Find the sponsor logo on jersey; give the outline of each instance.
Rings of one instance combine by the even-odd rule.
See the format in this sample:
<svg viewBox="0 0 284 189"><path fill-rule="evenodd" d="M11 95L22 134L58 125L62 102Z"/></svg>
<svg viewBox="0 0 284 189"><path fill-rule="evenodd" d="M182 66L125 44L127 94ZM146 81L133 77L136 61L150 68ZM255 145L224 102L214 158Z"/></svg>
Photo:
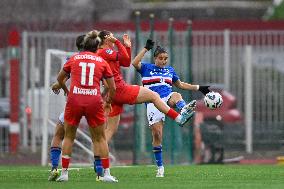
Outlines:
<svg viewBox="0 0 284 189"><path fill-rule="evenodd" d="M77 94L88 95L97 95L97 89L85 89L74 86L73 90L73 94Z"/></svg>
<svg viewBox="0 0 284 189"><path fill-rule="evenodd" d="M75 60L82 59L87 59L101 62L104 60L100 57L96 56L87 54L82 54L84 55L77 55L75 56Z"/></svg>
<svg viewBox="0 0 284 189"><path fill-rule="evenodd" d="M113 50L109 49L107 49L106 52L108 54L112 54L113 52Z"/></svg>

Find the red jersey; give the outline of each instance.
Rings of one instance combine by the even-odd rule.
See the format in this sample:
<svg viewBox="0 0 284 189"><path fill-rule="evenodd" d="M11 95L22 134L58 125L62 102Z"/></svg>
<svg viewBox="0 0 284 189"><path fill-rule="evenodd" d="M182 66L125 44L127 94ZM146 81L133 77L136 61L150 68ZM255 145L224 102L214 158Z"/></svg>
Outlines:
<svg viewBox="0 0 284 189"><path fill-rule="evenodd" d="M71 75L70 94L69 92L68 98L72 96L85 97L90 96L88 97L100 96L100 79L105 78L113 77L112 71L106 61L101 57L94 53L90 52L81 52L74 55L64 64L63 70L67 73ZM88 100L83 100L86 101Z"/></svg>
<svg viewBox="0 0 284 189"><path fill-rule="evenodd" d="M98 49L97 54L107 61L113 73L115 83L117 87L122 86L126 83L125 82L122 75L120 70L120 66L127 67L129 67L131 62L131 48L129 47L124 47L118 39L115 43L115 44L117 47L118 51L116 51L112 48L110 48Z"/></svg>

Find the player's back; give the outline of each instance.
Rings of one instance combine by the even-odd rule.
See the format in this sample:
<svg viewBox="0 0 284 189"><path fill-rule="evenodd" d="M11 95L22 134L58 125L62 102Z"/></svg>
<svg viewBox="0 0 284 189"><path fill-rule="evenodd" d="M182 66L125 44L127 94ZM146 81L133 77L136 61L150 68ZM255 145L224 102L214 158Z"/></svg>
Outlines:
<svg viewBox="0 0 284 189"><path fill-rule="evenodd" d="M71 74L71 83L69 97L73 96L80 97L84 101L88 101L88 99L96 96L100 98L100 80L104 77L112 77L112 73L110 69L105 60L96 54L91 52L85 52L81 52L72 56L67 62L63 68L66 72Z"/></svg>

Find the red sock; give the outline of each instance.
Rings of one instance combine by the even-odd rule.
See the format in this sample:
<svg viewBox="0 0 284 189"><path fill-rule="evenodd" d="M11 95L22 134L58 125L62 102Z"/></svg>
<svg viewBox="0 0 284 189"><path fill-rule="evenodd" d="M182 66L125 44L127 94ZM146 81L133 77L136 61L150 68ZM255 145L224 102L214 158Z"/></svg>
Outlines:
<svg viewBox="0 0 284 189"><path fill-rule="evenodd" d="M101 158L103 168L105 169L110 167L110 163L109 158Z"/></svg>
<svg viewBox="0 0 284 189"><path fill-rule="evenodd" d="M70 161L71 158L67 155L68 156L64 156L63 154L62 159L62 168L64 169L68 169Z"/></svg>
<svg viewBox="0 0 284 189"><path fill-rule="evenodd" d="M166 115L172 119L174 120L178 117L179 113L177 113L174 109L170 108L170 109Z"/></svg>

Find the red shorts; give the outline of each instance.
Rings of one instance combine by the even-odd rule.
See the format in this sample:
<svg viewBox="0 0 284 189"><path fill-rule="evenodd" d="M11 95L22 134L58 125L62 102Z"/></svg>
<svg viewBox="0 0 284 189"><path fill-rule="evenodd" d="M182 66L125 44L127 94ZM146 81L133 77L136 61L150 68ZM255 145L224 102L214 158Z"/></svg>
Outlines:
<svg viewBox="0 0 284 189"><path fill-rule="evenodd" d="M78 98L75 96L69 96L67 100L66 106L65 108L64 121L66 121L69 125L76 126L78 125L83 115L86 119L90 127L95 127L99 125L105 124L105 120L104 111L102 98L98 96L89 98Z"/></svg>
<svg viewBox="0 0 284 189"><path fill-rule="evenodd" d="M116 93L113 99L112 106L112 111L109 115L109 117L113 117L118 115L122 113L123 111L123 104L129 104L131 105L136 103L136 100L139 93L140 87L141 86L135 85L130 85L124 84L126 85L118 86L117 85L116 92Z"/></svg>

